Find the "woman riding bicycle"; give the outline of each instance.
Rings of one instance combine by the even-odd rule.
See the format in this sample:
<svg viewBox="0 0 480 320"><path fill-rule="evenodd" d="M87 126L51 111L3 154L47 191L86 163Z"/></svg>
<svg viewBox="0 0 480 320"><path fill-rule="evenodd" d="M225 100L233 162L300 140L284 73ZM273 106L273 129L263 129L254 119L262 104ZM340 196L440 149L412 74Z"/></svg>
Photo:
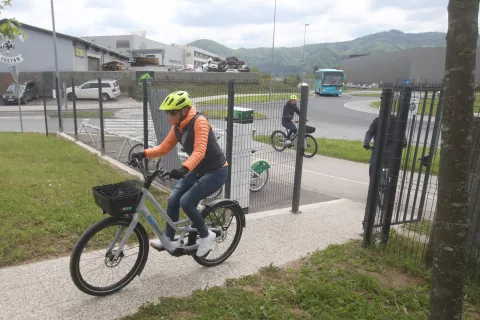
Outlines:
<svg viewBox="0 0 480 320"><path fill-rule="evenodd" d="M200 236L200 241L196 255L202 257L209 253L217 235L208 230L201 214L197 208L199 202L222 187L225 183L227 178L227 163L225 155L218 144L207 119L196 112L196 109L187 91L177 91L168 95L159 107L168 113L168 120L172 126L170 132L162 143L155 147L147 149L142 152L132 154L132 156L140 160L144 158L154 158L162 156L171 151L179 141L189 158L179 168L171 171L170 178L179 179L168 200L167 211L168 216L176 223L179 219L179 212L180 206L193 223L193 227L197 229ZM166 236L174 241L175 231L167 222L166 227ZM159 239L155 239L149 244L156 249L162 251L163 247Z"/></svg>

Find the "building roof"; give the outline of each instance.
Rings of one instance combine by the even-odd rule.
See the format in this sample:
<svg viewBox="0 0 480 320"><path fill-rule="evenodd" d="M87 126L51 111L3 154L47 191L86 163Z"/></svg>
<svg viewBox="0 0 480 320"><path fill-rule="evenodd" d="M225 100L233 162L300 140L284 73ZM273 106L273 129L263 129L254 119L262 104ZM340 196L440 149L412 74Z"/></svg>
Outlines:
<svg viewBox="0 0 480 320"><path fill-rule="evenodd" d="M120 53L104 47L84 39L68 35L62 33L56 32L56 36L72 40L78 42L82 43L88 46L99 50L100 51L104 51L105 53L109 53L113 56L115 56L121 59L127 60L130 58ZM31 29L36 31L53 35L53 31L37 27L30 25L18 21L22 28L26 28ZM11 20L7 19L0 19L0 25ZM15 25L15 21L11 21L14 23Z"/></svg>

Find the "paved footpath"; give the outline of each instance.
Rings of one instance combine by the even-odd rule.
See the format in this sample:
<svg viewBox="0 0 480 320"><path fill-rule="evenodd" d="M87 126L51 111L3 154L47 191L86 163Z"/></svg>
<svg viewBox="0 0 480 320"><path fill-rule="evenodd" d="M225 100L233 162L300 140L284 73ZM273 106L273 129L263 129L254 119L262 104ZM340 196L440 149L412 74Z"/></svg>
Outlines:
<svg viewBox="0 0 480 320"><path fill-rule="evenodd" d="M158 296L186 296L196 289L221 285L228 279L255 273L259 268L267 266L271 263L278 266L299 258L313 251L326 248L330 244L343 243L352 239L359 239L365 204L344 199L301 206L302 214L291 214L287 208L247 215L247 220L242 239L234 254L222 265L212 268L206 268L196 264L191 257L175 258L167 254L151 250L146 267L142 274L121 291L111 296L98 298L83 294L73 284L69 275L69 257L67 257L8 268L0 269L0 290L3 294L0 304L0 319L14 320L47 319L93 319L97 320L114 319L135 313L141 305L148 301L155 302Z"/></svg>

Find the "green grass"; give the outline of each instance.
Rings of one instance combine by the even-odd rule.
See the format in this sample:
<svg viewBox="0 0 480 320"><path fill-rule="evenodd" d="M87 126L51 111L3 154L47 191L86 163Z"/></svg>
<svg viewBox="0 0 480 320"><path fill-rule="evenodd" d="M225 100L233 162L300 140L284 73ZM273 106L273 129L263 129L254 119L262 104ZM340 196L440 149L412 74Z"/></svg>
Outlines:
<svg viewBox="0 0 480 320"><path fill-rule="evenodd" d="M369 163L371 154L371 151L364 150L362 141L336 139L320 138L316 138L318 145L317 154L340 159L364 163ZM437 149L434 163L432 167L432 175L438 175L440 153L440 149ZM264 143L270 144L270 135L255 135L254 140ZM408 169L411 170L413 162L412 159L414 152L413 146L410 151L410 160L408 163ZM417 158L420 158L423 151L423 147L419 147L417 153ZM402 155L402 169L404 165L406 154L406 148ZM415 171L418 171L419 161L417 161L415 167ZM422 169L424 173L426 171Z"/></svg>
<svg viewBox="0 0 480 320"><path fill-rule="evenodd" d="M273 101L284 100L288 100L291 94L295 94L299 96L297 93L283 93L281 94L274 94L270 97L268 94L253 96L235 96L234 101L235 104L240 104L257 103ZM227 105L228 101L228 98L220 98L206 101L198 103L198 105L216 105L218 104L223 105Z"/></svg>
<svg viewBox="0 0 480 320"><path fill-rule="evenodd" d="M418 222L410 223L402 225L402 228L408 231L414 232L425 236L429 236L431 231L432 226L432 222L428 219L424 219L424 220Z"/></svg>
<svg viewBox="0 0 480 320"><path fill-rule="evenodd" d="M149 90L166 89L170 92L178 90L184 90L188 92L192 98L221 95L228 95L228 83L212 83L200 82L196 83L188 82L181 82L167 81L165 82L154 82L149 86ZM249 82L235 82L235 86L234 88L235 94L268 94L270 91L270 83L267 81L261 81L257 83ZM279 82L275 82L273 86L274 92L284 94L297 93L299 96L298 82L289 82L283 83ZM143 93L142 85L129 87L129 96L138 101L142 101Z"/></svg>
<svg viewBox="0 0 480 320"><path fill-rule="evenodd" d="M38 134L0 133L0 140L0 191L0 221L0 267L24 262L70 254L72 247L88 226L106 217L94 202L91 188L96 185L113 183L136 178L116 169L96 156L68 141ZM158 200L165 204L167 195L153 190Z"/></svg>
<svg viewBox="0 0 480 320"><path fill-rule="evenodd" d="M200 112L205 115L207 117L213 119L225 119L227 116L227 110L204 110ZM264 114L254 111L253 115L255 120L262 120L267 119L267 115L266 117Z"/></svg>
<svg viewBox="0 0 480 320"><path fill-rule="evenodd" d="M430 98L427 99L425 107L425 111L423 111L423 106L424 100L423 98L419 100L417 114L421 115L423 112L425 115L425 117L428 117L432 108L432 99ZM479 113L480 111L480 99L475 99L473 109L474 113ZM432 116L435 116L436 114L438 104L438 100L437 98L434 102L432 113ZM376 101L372 102L372 106L373 106L379 109L380 107L381 102L379 101ZM394 104L393 109L393 110L397 111L398 104Z"/></svg>
<svg viewBox="0 0 480 320"><path fill-rule="evenodd" d="M100 113L97 111L77 111L77 118L100 118ZM74 115L73 111L62 111L62 118L72 118L75 116ZM111 118L114 116L114 112L110 111L104 111L103 114L104 114L104 118ZM53 113L48 116L51 118L58 118L58 111L57 113Z"/></svg>
<svg viewBox="0 0 480 320"><path fill-rule="evenodd" d="M408 257L399 257L387 251L365 249L360 246L360 241L353 241L344 245L330 245L326 250L314 252L311 256L284 267L270 266L261 269L258 273L240 278L227 280L225 285L194 291L191 296L184 298L161 298L158 304L149 303L142 306L136 314L123 318L128 320L159 319L213 319L343 319L366 319L377 320L390 319L404 320L427 319L429 314L430 276L428 271L417 266L416 261ZM467 281L465 305L465 319L473 319L469 317L480 311L479 286Z"/></svg>
<svg viewBox="0 0 480 320"><path fill-rule="evenodd" d="M377 93L363 93L355 94L351 94L352 96L367 97L380 97L381 92Z"/></svg>

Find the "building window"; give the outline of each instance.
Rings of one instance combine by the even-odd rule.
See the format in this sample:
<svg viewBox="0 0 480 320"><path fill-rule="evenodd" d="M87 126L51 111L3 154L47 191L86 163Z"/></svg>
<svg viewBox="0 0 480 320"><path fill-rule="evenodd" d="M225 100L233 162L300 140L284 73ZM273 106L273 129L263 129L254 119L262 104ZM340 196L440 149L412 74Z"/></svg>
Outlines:
<svg viewBox="0 0 480 320"><path fill-rule="evenodd" d="M186 57L191 57L191 52L187 52L186 55Z"/></svg>
<svg viewBox="0 0 480 320"><path fill-rule="evenodd" d="M83 49L79 48L75 48L75 55L78 57L84 57L85 55L85 51Z"/></svg>
<svg viewBox="0 0 480 320"><path fill-rule="evenodd" d="M116 47L119 48L130 48L130 41L128 40L117 40L116 43Z"/></svg>

